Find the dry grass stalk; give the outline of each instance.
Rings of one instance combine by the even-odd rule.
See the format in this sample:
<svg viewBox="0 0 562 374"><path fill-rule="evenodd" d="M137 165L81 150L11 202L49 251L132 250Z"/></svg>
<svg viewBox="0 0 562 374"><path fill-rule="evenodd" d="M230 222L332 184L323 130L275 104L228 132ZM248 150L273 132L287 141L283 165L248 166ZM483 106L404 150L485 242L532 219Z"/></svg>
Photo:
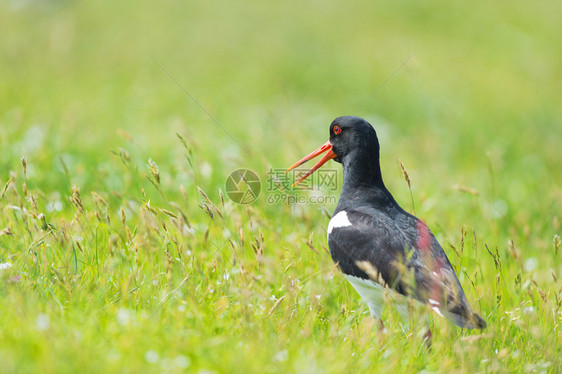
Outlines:
<svg viewBox="0 0 562 374"><path fill-rule="evenodd" d="M461 258L461 254L460 253L457 249L453 244L449 244L450 247L454 252L459 259Z"/></svg>
<svg viewBox="0 0 562 374"><path fill-rule="evenodd" d="M172 258L167 248L165 249L166 259L166 264L165 268L166 276L168 283L170 283L172 276Z"/></svg>
<svg viewBox="0 0 562 374"><path fill-rule="evenodd" d="M212 219L214 219L214 214L212 210L210 208L206 203L202 203L197 205Z"/></svg>
<svg viewBox="0 0 562 374"><path fill-rule="evenodd" d="M381 285L387 287L386 283L382 277L380 273L371 262L367 261L357 261L356 263L357 267L358 267L366 273L372 281Z"/></svg>
<svg viewBox="0 0 562 374"><path fill-rule="evenodd" d="M149 159L148 162L149 170L151 175L157 183L158 184L160 184L160 173L158 165L151 159Z"/></svg>
<svg viewBox="0 0 562 374"><path fill-rule="evenodd" d="M26 177L27 165L27 161L25 157L22 157L22 163L24 175L24 177Z"/></svg>
<svg viewBox="0 0 562 374"><path fill-rule="evenodd" d="M79 212L80 213L84 213L84 208L82 200L81 201L80 191L79 187L76 185L72 186L71 195L69 198L70 201Z"/></svg>
<svg viewBox="0 0 562 374"><path fill-rule="evenodd" d="M105 217L105 221L108 225L112 222L111 221L108 210L108 205L106 201L100 195L95 192L91 192L94 201L95 215L99 222L101 223L105 222L102 219L101 214L104 213Z"/></svg>
<svg viewBox="0 0 562 374"><path fill-rule="evenodd" d="M192 158L193 152L192 154L192 150L185 138L180 135L179 133L176 133L176 135L179 139L183 146L187 152L185 155L185 157L190 167L193 168Z"/></svg>
<svg viewBox="0 0 562 374"><path fill-rule="evenodd" d="M221 201L221 205L223 209L225 208L225 204L224 195L221 188L219 188L219 196Z"/></svg>
<svg viewBox="0 0 562 374"><path fill-rule="evenodd" d="M25 157L22 157L22 164L24 177L24 181L22 185L23 192L24 196L27 196L27 187L26 183L27 161Z"/></svg>
<svg viewBox="0 0 562 374"><path fill-rule="evenodd" d="M452 186L452 188L460 192L462 192L466 193L476 196L478 196L480 192L475 189L464 186L462 186L460 185L456 184Z"/></svg>
<svg viewBox="0 0 562 374"><path fill-rule="evenodd" d="M0 198L4 198L6 192L10 186L13 182L13 178L10 178L5 184L2 190L2 195L1 193Z"/></svg>
<svg viewBox="0 0 562 374"><path fill-rule="evenodd" d="M5 227L1 232L0 230L0 236L5 236L3 235L10 236L14 235L11 231L9 226Z"/></svg>
<svg viewBox="0 0 562 374"><path fill-rule="evenodd" d="M537 282L533 279L531 279L531 280L534 285L537 292L538 293L545 304L548 304L548 299L546 294L539 286Z"/></svg>
<svg viewBox="0 0 562 374"><path fill-rule="evenodd" d="M409 187L411 187L411 183L408 172L407 171L402 161L399 158L399 162L402 170L403 176Z"/></svg>
<svg viewBox="0 0 562 374"><path fill-rule="evenodd" d="M97 193L95 192L93 192L91 193L94 200L94 204L97 205L102 205L107 208L108 206L107 202Z"/></svg>
<svg viewBox="0 0 562 374"><path fill-rule="evenodd" d="M513 241L514 240L509 240L508 243L508 250L510 254L517 262L521 264L522 262L519 250L516 247Z"/></svg>
<svg viewBox="0 0 562 374"><path fill-rule="evenodd" d="M159 208L159 211L170 217L177 219L178 218L177 215L176 215L172 212L168 210L161 208Z"/></svg>
<svg viewBox="0 0 562 374"><path fill-rule="evenodd" d="M129 165L130 159L130 155L127 151L122 148L120 148L116 151L112 151L113 154L117 155L125 166L128 167Z"/></svg>
<svg viewBox="0 0 562 374"><path fill-rule="evenodd" d="M259 236L254 236L254 241L252 244L252 248L255 252L259 271L262 260L264 244L264 238L263 234L260 229L259 232Z"/></svg>
<svg viewBox="0 0 562 374"><path fill-rule="evenodd" d="M277 299L277 300L274 304L270 309L267 315L269 317L281 303L287 295L285 295Z"/></svg>
<svg viewBox="0 0 562 374"><path fill-rule="evenodd" d="M239 228L239 232L240 240L241 247L244 247L244 242L245 244L244 237L244 232L242 228Z"/></svg>
<svg viewBox="0 0 562 374"><path fill-rule="evenodd" d="M252 228L253 226L252 214L251 213L249 207L246 207L246 211L249 221L249 227Z"/></svg>
<svg viewBox="0 0 562 374"><path fill-rule="evenodd" d="M197 205L203 210L213 219L214 215L213 211L214 212L222 218L223 218L223 216L221 212L216 206L210 199L206 193L198 186L197 187L197 188L199 192L204 199L206 201L204 201Z"/></svg>
<svg viewBox="0 0 562 374"><path fill-rule="evenodd" d="M188 199L187 191L184 185L182 184L180 184L180 191L185 200L189 200Z"/></svg>
<svg viewBox="0 0 562 374"><path fill-rule="evenodd" d="M414 215L415 215L415 205L412 192L411 185L411 181L408 172L403 163L399 158L399 161L404 179L407 183L409 190L411 199L412 207Z"/></svg>
<svg viewBox="0 0 562 374"><path fill-rule="evenodd" d="M318 254L319 253L317 249L316 249L312 243L313 243L313 235L314 233L312 232L309 237L307 242L306 243L310 250L311 249L314 253Z"/></svg>
<svg viewBox="0 0 562 374"><path fill-rule="evenodd" d="M125 211L123 207L120 207L119 213L121 220L123 226L126 226L126 215Z"/></svg>

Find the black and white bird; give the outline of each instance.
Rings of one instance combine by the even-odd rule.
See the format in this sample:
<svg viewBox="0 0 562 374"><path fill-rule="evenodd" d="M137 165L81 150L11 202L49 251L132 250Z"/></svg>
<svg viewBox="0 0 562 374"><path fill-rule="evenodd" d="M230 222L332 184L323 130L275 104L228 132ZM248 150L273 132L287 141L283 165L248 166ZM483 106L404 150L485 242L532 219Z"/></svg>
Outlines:
<svg viewBox="0 0 562 374"><path fill-rule="evenodd" d="M437 314L446 318L459 327L471 329L484 329L487 325L484 319L470 307L461 285L444 251L428 227L420 220L402 209L385 186L382 178L379 159L379 142L374 128L364 119L352 116L344 116L335 119L330 126L330 138L326 143L290 167L288 171L321 154L327 152L295 185L301 182L331 158L343 165L343 184L340 198L327 230L329 248L332 258L352 285L367 304L373 317L380 320L384 306L386 289L405 300L411 298L429 306ZM403 304L396 308L404 318L409 314Z"/></svg>

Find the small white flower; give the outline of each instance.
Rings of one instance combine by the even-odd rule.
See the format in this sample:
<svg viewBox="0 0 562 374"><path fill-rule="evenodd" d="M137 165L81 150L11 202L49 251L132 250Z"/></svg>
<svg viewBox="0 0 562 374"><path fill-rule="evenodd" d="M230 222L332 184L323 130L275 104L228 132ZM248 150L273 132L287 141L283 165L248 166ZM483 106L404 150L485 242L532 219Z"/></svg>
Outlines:
<svg viewBox="0 0 562 374"><path fill-rule="evenodd" d="M206 162L203 162L200 167L200 171L203 178L208 179L211 177L213 170L213 169L210 163Z"/></svg>
<svg viewBox="0 0 562 374"><path fill-rule="evenodd" d="M117 320L120 325L125 326L132 322L135 318L135 314L133 310L125 308L120 308L117 313Z"/></svg>
<svg viewBox="0 0 562 374"><path fill-rule="evenodd" d="M184 369L190 366L191 362L191 361L188 356L183 355L179 355L175 357L174 362L175 360L175 365L176 367Z"/></svg>
<svg viewBox="0 0 562 374"><path fill-rule="evenodd" d="M50 321L49 317L45 314L42 313L38 315L36 319L36 326L39 331L43 331L48 329L50 325Z"/></svg>
<svg viewBox="0 0 562 374"><path fill-rule="evenodd" d="M108 360L112 361L116 361L120 359L121 357L121 355L117 350L113 349L109 351L107 355Z"/></svg>
<svg viewBox="0 0 562 374"><path fill-rule="evenodd" d="M63 205L61 201L57 200L53 201L49 201L46 206L47 211L50 212L56 211L57 212L61 211L63 209Z"/></svg>
<svg viewBox="0 0 562 374"><path fill-rule="evenodd" d="M159 360L159 354L156 352L152 350L148 350L145 354L145 360L149 363L154 364L158 362Z"/></svg>
<svg viewBox="0 0 562 374"><path fill-rule="evenodd" d="M4 262L6 263L0 263L0 270L4 270L8 269L12 267L12 264L8 262Z"/></svg>
<svg viewBox="0 0 562 374"><path fill-rule="evenodd" d="M530 258L528 258L524 263L524 270L527 272L531 272L536 269L538 265L538 261L536 258L532 257Z"/></svg>
<svg viewBox="0 0 562 374"><path fill-rule="evenodd" d="M163 372L168 372L174 369L175 365L175 363L172 359L168 358L163 358L160 363L160 367L162 368Z"/></svg>
<svg viewBox="0 0 562 374"><path fill-rule="evenodd" d="M286 350L280 350L282 351L278 351L273 357L274 360L276 361L283 362L287 360L288 356L288 351Z"/></svg>

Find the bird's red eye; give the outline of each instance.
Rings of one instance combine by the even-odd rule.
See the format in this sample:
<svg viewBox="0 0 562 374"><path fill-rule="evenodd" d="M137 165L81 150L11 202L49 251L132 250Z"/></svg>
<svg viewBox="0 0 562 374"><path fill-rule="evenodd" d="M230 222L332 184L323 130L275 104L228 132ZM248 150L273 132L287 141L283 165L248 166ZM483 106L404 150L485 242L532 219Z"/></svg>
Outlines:
<svg viewBox="0 0 562 374"><path fill-rule="evenodd" d="M333 127L333 131L335 135L336 135L340 134L342 130L341 127L340 127L336 125L336 126Z"/></svg>

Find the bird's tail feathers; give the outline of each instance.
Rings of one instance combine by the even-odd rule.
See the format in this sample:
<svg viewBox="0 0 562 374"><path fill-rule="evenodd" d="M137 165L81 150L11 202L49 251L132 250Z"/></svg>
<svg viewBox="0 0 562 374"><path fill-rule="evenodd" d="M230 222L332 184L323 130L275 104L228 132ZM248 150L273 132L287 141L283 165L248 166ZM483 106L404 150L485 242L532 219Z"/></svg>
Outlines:
<svg viewBox="0 0 562 374"><path fill-rule="evenodd" d="M471 329L483 329L487 327L486 321L478 314L470 309L461 314L454 311L440 311L440 315L444 317L456 325L462 328Z"/></svg>

